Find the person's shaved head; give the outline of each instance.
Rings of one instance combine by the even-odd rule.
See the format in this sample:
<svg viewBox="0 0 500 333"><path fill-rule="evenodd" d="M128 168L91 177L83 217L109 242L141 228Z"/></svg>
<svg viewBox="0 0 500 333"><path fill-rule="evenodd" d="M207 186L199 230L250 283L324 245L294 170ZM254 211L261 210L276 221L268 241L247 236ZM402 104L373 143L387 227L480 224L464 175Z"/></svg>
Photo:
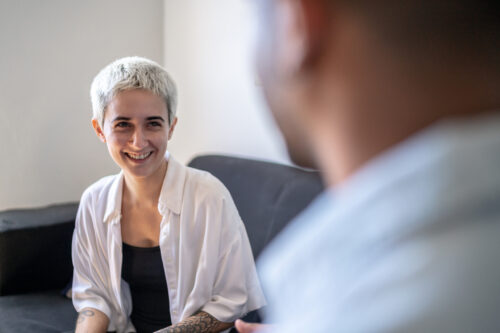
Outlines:
<svg viewBox="0 0 500 333"><path fill-rule="evenodd" d="M418 56L440 52L459 51L481 55L493 59L497 57L500 49L500 1L460 0L382 0L378 1L362 0L353 0L331 1L326 0L334 14L336 8L343 7L359 17L377 33L381 40L397 48L411 52Z"/></svg>
<svg viewBox="0 0 500 333"><path fill-rule="evenodd" d="M301 165L318 167L324 170L330 183L346 178L372 158L381 152L441 118L468 115L500 107L500 28L499 1L441 0L255 0L261 4L258 46L258 68L267 101L284 136L292 160Z"/></svg>

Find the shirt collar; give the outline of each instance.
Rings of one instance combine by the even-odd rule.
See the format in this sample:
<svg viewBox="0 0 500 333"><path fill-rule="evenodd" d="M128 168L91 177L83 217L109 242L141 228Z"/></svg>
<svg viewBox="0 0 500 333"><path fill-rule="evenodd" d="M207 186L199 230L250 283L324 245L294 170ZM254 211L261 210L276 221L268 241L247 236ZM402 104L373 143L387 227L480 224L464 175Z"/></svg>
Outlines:
<svg viewBox="0 0 500 333"><path fill-rule="evenodd" d="M112 183L109 191L107 197L107 203L103 221L104 224L111 220L116 220L117 217L121 217L121 206L123 190L123 181L124 177L123 172L120 172L115 178Z"/></svg>
<svg viewBox="0 0 500 333"><path fill-rule="evenodd" d="M163 182L158 204L158 209L161 215L165 215L167 209L170 210L176 214L180 214L183 197L184 188L186 176L186 167L181 164L170 155L169 158L167 171Z"/></svg>
<svg viewBox="0 0 500 333"><path fill-rule="evenodd" d="M400 198L403 189L411 190L416 187L407 184L414 184L419 180L431 187L454 185L460 184L463 188L463 179L472 179L478 186L482 186L486 189L500 179L492 179L491 175L496 173L499 163L498 158L500 150L500 111L490 111L471 118L452 118L441 121L415 134L406 140L370 161L342 185L330 189L335 195L336 206L347 207L355 202L369 202L378 197L382 197L380 193L393 193ZM483 172L487 179L482 179L481 174L469 172L477 167L473 164L482 151L481 164L492 169Z"/></svg>
<svg viewBox="0 0 500 333"><path fill-rule="evenodd" d="M177 161L169 154L167 153L166 157L168 160L168 167L163 182L158 203L158 210L162 216L166 215L168 209L176 214L180 214L184 189L186 174L186 167L181 164ZM107 204L104 216L103 222L106 223L111 220L121 217L121 209L123 190L123 185L124 175L121 171L113 181L107 196Z"/></svg>

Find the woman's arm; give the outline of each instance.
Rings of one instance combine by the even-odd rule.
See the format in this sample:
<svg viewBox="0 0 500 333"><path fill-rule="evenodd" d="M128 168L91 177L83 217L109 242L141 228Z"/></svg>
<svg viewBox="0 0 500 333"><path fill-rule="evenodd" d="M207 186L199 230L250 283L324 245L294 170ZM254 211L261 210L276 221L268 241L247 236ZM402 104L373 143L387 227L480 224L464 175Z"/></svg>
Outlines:
<svg viewBox="0 0 500 333"><path fill-rule="evenodd" d="M157 331L154 333L215 333L220 332L232 327L235 323L228 323L222 322L218 320L206 312L200 311L194 315L189 317L175 325L170 326L166 328Z"/></svg>
<svg viewBox="0 0 500 333"><path fill-rule="evenodd" d="M108 327L109 321L108 317L102 312L92 308L85 308L79 312L76 325L75 333L95 333L106 332Z"/></svg>
<svg viewBox="0 0 500 333"><path fill-rule="evenodd" d="M73 234L72 247L73 274L72 295L73 305L78 313L78 317L75 330L76 333L87 332L105 332L113 319L112 303L108 292L112 288L109 282L110 278L108 254L104 252L106 248L105 244L106 238L103 234L103 225L102 220L96 220L96 206L92 191L87 189L82 196L75 221L75 229Z"/></svg>

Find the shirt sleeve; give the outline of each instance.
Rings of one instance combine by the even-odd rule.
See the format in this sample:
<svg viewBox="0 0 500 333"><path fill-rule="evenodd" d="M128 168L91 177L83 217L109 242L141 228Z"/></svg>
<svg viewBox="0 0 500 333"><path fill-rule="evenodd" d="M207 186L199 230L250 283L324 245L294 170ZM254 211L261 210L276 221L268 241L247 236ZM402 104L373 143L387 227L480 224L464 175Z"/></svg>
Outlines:
<svg viewBox="0 0 500 333"><path fill-rule="evenodd" d="M109 274L106 274L106 266L104 262L104 256L98 253L102 248L96 239L94 224L96 222L92 213L92 205L91 198L89 194L84 193L81 200L76 219L72 243L72 257L74 269L72 289L72 296L73 304L77 312L85 308L93 308L102 312L111 319L111 311L106 290L109 290Z"/></svg>
<svg viewBox="0 0 500 333"><path fill-rule="evenodd" d="M260 308L266 304L260 285L256 270L253 256L247 234L244 225L228 192L223 201L221 216L223 228L222 229L220 253L218 260L218 265L214 282L212 297L209 302L204 305L201 310L206 312L223 322L231 322L243 316L249 312Z"/></svg>

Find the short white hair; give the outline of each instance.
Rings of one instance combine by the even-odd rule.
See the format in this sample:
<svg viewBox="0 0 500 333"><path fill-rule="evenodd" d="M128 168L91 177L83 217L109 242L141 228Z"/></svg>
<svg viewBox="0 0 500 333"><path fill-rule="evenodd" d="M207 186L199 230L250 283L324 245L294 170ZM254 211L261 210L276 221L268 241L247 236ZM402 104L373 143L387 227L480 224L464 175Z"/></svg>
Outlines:
<svg viewBox="0 0 500 333"><path fill-rule="evenodd" d="M92 83L90 92L93 111L93 118L97 119L101 127L103 126L105 109L114 97L119 93L126 90L141 89L149 91L158 96L164 99L166 104L169 124L172 124L176 114L177 100L177 90L174 82L165 69L155 62L145 58L139 57L126 57L117 60L106 66L97 74Z"/></svg>

